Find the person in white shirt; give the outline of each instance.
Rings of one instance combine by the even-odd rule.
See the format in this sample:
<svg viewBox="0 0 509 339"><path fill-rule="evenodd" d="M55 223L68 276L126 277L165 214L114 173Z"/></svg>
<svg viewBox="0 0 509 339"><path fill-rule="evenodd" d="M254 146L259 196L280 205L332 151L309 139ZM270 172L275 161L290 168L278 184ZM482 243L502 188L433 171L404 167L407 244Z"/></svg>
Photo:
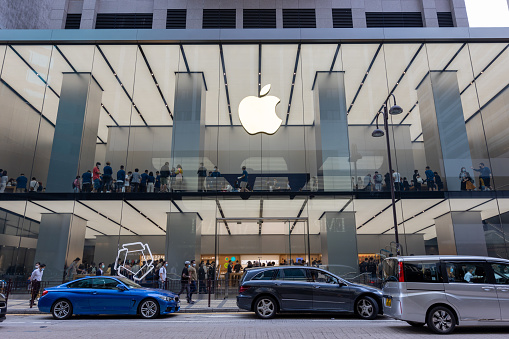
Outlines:
<svg viewBox="0 0 509 339"><path fill-rule="evenodd" d="M394 187L396 191L400 191L401 189L401 175L397 172L394 170L392 170L392 174L394 183Z"/></svg>
<svg viewBox="0 0 509 339"><path fill-rule="evenodd" d="M39 186L39 184L35 177L32 177L32 180L30 181L29 188L30 191L37 192L37 190Z"/></svg>
<svg viewBox="0 0 509 339"><path fill-rule="evenodd" d="M40 264L38 268L37 266L32 273L31 277L30 278L31 282L32 292L30 303L30 308L32 308L35 302L35 300L39 292L40 287L44 269L46 265L44 264Z"/></svg>
<svg viewBox="0 0 509 339"><path fill-rule="evenodd" d="M472 268L470 268L466 274L465 273L464 279L466 282L471 283L472 283L471 279L474 277L473 273L474 269Z"/></svg>
<svg viewBox="0 0 509 339"><path fill-rule="evenodd" d="M7 171L2 171L2 173L0 173L0 193L4 193L4 191L6 187L8 180Z"/></svg>
<svg viewBox="0 0 509 339"><path fill-rule="evenodd" d="M167 271L166 268L168 265L167 261L164 261L162 266L159 269L159 287L160 289L164 289L164 287L167 275Z"/></svg>

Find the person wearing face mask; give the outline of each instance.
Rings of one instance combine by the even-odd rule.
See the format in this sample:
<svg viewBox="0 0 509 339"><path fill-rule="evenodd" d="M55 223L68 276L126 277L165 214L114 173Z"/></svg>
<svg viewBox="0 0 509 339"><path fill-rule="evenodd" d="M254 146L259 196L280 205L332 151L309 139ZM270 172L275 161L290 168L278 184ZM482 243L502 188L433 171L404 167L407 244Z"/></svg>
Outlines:
<svg viewBox="0 0 509 339"><path fill-rule="evenodd" d="M104 268L105 266L103 262L100 262L96 270L96 276L100 276L104 275Z"/></svg>
<svg viewBox="0 0 509 339"><path fill-rule="evenodd" d="M32 290L30 304L30 308L32 308L35 303L35 300L39 292L42 278L44 269L46 265L44 264L40 264L32 273L30 279L32 283Z"/></svg>
<svg viewBox="0 0 509 339"><path fill-rule="evenodd" d="M196 288L197 281L197 276L196 265L195 260L191 260L191 262L189 268L188 267L189 273L190 284L189 295L189 303L194 303L194 301L192 301L192 294L197 292L197 286Z"/></svg>
<svg viewBox="0 0 509 339"><path fill-rule="evenodd" d="M469 182L470 182L470 185L473 186L471 177L469 173L470 172L467 172L465 167L462 167L459 176L459 178L461 182L461 191L471 190L472 188L467 187Z"/></svg>
<svg viewBox="0 0 509 339"><path fill-rule="evenodd" d="M165 289L165 284L167 273L167 269L166 271L168 264L165 260L159 269L159 288L161 289Z"/></svg>
<svg viewBox="0 0 509 339"><path fill-rule="evenodd" d="M190 281L189 272L190 261L185 261L184 267L181 274L181 289L178 294L180 296L184 292L186 292L186 298L188 303L190 303L190 298L189 300L190 294L190 288L189 279Z"/></svg>

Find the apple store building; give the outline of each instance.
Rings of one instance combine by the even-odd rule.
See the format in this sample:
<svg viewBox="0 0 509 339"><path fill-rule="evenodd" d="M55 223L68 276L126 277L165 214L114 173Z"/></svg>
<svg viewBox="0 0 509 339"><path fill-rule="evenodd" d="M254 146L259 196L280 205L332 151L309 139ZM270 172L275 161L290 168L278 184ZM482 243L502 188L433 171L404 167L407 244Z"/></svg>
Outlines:
<svg viewBox="0 0 509 339"><path fill-rule="evenodd" d="M83 270L104 261L106 267L116 261L117 253L127 244L149 245L153 260L168 260L168 278L177 280L185 260L216 262L218 278L224 276L229 261L243 265L319 265L344 276L359 276L359 264L369 257L379 261L388 255L479 255L509 258L509 187L509 79L509 30L441 28L381 29L246 30L159 30L0 31L0 279L26 281L36 261L47 264L44 279L61 283L72 261L79 256ZM143 259L138 252L129 253L132 262Z"/></svg>

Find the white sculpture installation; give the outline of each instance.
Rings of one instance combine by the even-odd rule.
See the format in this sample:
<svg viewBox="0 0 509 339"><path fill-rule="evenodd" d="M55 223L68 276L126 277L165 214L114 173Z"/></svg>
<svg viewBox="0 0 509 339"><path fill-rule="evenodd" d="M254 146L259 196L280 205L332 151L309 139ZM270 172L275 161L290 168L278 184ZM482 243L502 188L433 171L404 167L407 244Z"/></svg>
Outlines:
<svg viewBox="0 0 509 339"><path fill-rule="evenodd" d="M122 247L118 251L114 269L119 275L125 277L125 272L130 272L133 276L134 281L140 281L146 276L154 269L153 262L153 257L150 249L148 244L144 244L140 242L131 243L123 244ZM135 272L132 271L132 266L130 269L125 266L128 254L137 253L138 251L143 258L139 261L146 263ZM119 266L119 259L122 262Z"/></svg>

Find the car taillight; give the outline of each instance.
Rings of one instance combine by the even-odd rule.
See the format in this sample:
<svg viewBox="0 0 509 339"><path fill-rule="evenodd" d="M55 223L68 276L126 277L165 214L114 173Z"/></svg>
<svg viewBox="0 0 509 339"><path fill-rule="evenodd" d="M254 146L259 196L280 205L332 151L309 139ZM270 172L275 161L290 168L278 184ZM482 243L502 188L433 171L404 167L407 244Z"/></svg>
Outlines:
<svg viewBox="0 0 509 339"><path fill-rule="evenodd" d="M403 261L399 261L398 264L398 281L401 282L405 282L404 275L404 270Z"/></svg>
<svg viewBox="0 0 509 339"><path fill-rule="evenodd" d="M249 287L244 286L240 286L239 289L239 293L243 293L247 291L249 288Z"/></svg>
<svg viewBox="0 0 509 339"><path fill-rule="evenodd" d="M42 296L44 296L49 293L48 292L47 290L44 290L42 294Z"/></svg>

